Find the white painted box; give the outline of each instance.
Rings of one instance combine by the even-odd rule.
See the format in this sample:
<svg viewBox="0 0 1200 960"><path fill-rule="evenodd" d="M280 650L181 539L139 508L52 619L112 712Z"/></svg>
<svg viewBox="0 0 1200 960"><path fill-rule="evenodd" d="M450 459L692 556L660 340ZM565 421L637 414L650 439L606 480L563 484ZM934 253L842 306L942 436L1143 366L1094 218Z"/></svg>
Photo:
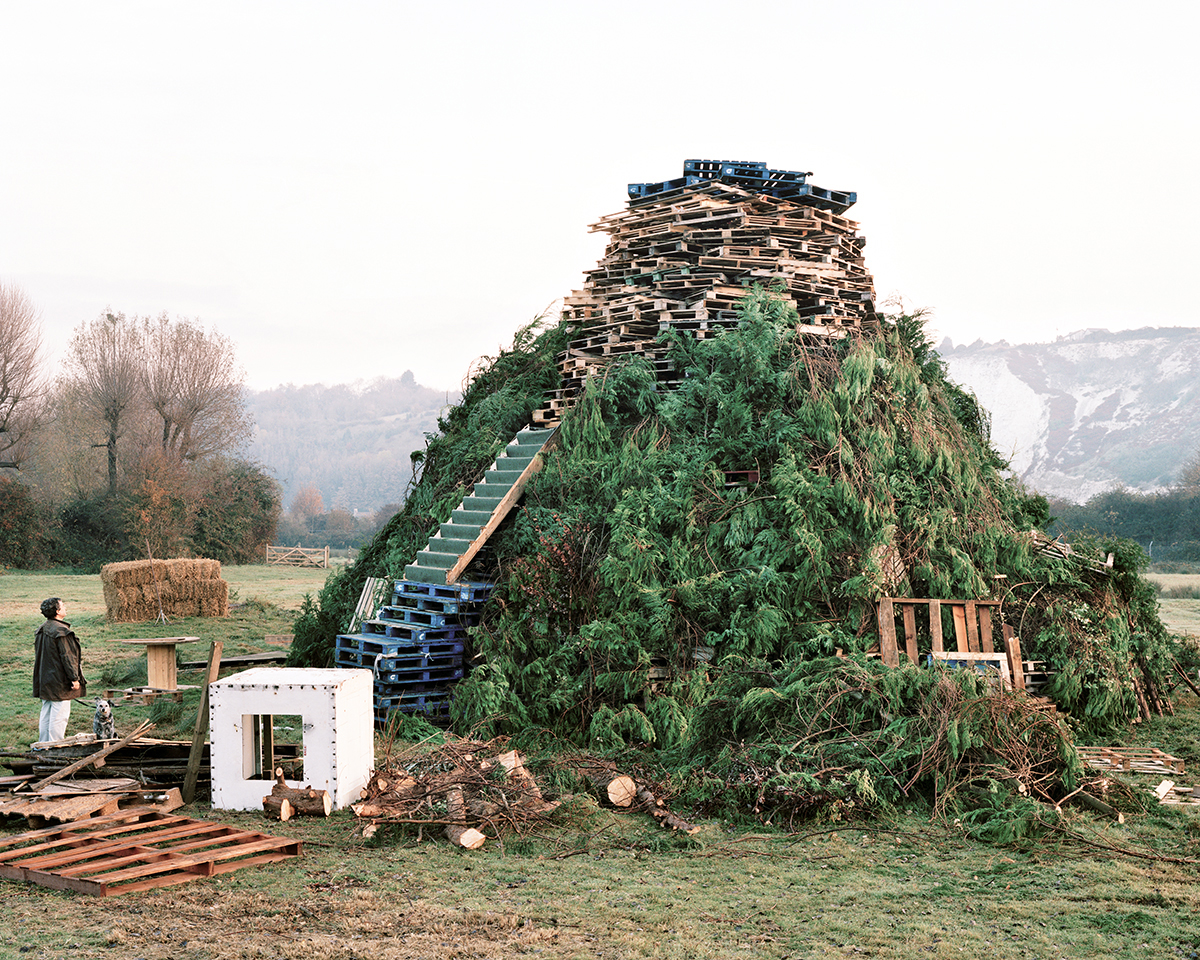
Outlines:
<svg viewBox="0 0 1200 960"><path fill-rule="evenodd" d="M210 756L213 808L227 810L262 809L262 798L270 793L274 778L272 770L262 770L257 747L264 728L269 733L272 715L300 715L303 726L303 781L287 781L289 786L328 790L336 810L357 802L374 769L374 734L372 700L372 672L366 669L272 668L252 668L210 684Z"/></svg>

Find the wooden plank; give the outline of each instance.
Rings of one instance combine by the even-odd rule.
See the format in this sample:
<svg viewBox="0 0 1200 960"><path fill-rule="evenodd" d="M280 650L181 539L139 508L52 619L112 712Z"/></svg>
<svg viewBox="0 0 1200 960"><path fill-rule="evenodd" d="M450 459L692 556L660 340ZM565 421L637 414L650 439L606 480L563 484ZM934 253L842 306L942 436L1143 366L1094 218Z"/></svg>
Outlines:
<svg viewBox="0 0 1200 960"><path fill-rule="evenodd" d="M929 600L929 621L932 651L943 652L943 640L941 610L941 600Z"/></svg>
<svg viewBox="0 0 1200 960"><path fill-rule="evenodd" d="M912 604L901 604L903 626L905 634L906 652L911 662L915 664L919 664L919 659L916 628L915 609Z"/></svg>
<svg viewBox="0 0 1200 960"><path fill-rule="evenodd" d="M882 661L887 665L893 667L899 667L899 657L896 639L893 600L884 597L878 604L878 617L880 640L880 650Z"/></svg>
<svg viewBox="0 0 1200 960"><path fill-rule="evenodd" d="M965 608L963 604L950 601L951 609L955 634L956 649L965 652L970 652L967 640L966 619Z"/></svg>
<svg viewBox="0 0 1200 960"><path fill-rule="evenodd" d="M184 802L190 804L194 799L198 778L203 756L204 739L209 723L209 685L218 678L223 650L223 641L216 640L211 643L206 679L202 687L192 742L189 753L184 783L181 793Z"/></svg>
<svg viewBox="0 0 1200 960"><path fill-rule="evenodd" d="M968 649L972 652L981 652L978 629L976 602L968 600L965 604L964 614L966 622L967 637Z"/></svg>
<svg viewBox="0 0 1200 960"><path fill-rule="evenodd" d="M542 468L545 453L553 448L557 443L559 434L556 429L550 436L518 477L508 492L494 510L488 521L464 552L446 574L446 584L454 583L460 578L471 561L517 502L529 480Z"/></svg>
<svg viewBox="0 0 1200 960"><path fill-rule="evenodd" d="M153 729L156 725L148 721L144 721L131 734L59 770L33 785L29 788L30 792L35 793L49 785L101 760L130 742Z"/></svg>
<svg viewBox="0 0 1200 960"><path fill-rule="evenodd" d="M1017 690L1026 691L1024 669L1024 662L1022 658L1019 638L1012 627L1008 624L1002 624L1002 632L1014 686Z"/></svg>
<svg viewBox="0 0 1200 960"><path fill-rule="evenodd" d="M980 626L980 638L981 652L988 653L994 653L993 644L991 610L983 605L978 608L978 614Z"/></svg>

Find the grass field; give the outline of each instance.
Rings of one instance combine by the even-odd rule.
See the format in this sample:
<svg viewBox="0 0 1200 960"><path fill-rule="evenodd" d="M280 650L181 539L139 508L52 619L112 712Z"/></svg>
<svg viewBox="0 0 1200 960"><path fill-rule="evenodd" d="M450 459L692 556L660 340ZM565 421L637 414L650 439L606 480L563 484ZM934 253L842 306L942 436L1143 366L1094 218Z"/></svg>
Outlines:
<svg viewBox="0 0 1200 960"><path fill-rule="evenodd" d="M0 879L0 957L159 958L471 958L990 957L1195 957L1199 954L1200 815L1152 805L1130 805L1123 825L1069 805L1060 830L1019 847L988 847L969 840L956 825L933 822L923 810L860 823L819 823L791 836L744 824L709 822L691 839L662 832L643 815L616 815L580 798L537 837L491 843L469 854L411 831L358 841L349 814L271 824L258 815L215 812L198 802L181 813L304 840L304 857L169 888L100 900ZM8 572L0 576L0 749L22 749L36 728L36 702L29 694L30 646L43 596L62 595L84 644L88 676L136 676L139 660L110 638L162 635L163 625L106 625L98 578ZM325 572L234 566L223 571L237 594L229 619L172 622L169 633L223 639L230 654L264 649L263 636L288 632L302 595L319 589ZM1177 714L1131 730L1129 741L1161 747L1200 765L1200 704L1189 694L1177 699ZM120 707L118 729L127 729L150 709ZM172 722L190 732L196 705L190 701ZM69 732L86 728L91 712L80 708ZM1158 779L1130 778L1143 796ZM203 658L205 643L184 649L183 657Z"/></svg>

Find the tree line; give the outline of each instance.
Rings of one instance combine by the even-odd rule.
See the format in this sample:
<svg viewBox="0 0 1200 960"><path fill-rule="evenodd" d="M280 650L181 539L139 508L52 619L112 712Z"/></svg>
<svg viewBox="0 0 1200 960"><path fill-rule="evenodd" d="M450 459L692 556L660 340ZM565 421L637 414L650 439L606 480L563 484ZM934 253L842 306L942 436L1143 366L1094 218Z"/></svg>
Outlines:
<svg viewBox="0 0 1200 960"><path fill-rule="evenodd" d="M1200 452L1196 452L1185 465L1174 485L1166 490L1150 493L1140 493L1123 488L1110 490L1093 497L1083 504L1057 499L1048 500L1055 521L1049 532L1069 538L1079 532L1121 537L1138 543L1152 562L1200 562Z"/></svg>
<svg viewBox="0 0 1200 960"><path fill-rule="evenodd" d="M20 288L0 283L0 528L0 564L15 566L64 565L95 567L114 560L193 555L239 563L260 557L275 533L281 510L281 488L265 469L244 456L254 427L245 405L245 378L231 340L194 319L127 316L109 309L74 329L62 364L48 370L37 308Z"/></svg>

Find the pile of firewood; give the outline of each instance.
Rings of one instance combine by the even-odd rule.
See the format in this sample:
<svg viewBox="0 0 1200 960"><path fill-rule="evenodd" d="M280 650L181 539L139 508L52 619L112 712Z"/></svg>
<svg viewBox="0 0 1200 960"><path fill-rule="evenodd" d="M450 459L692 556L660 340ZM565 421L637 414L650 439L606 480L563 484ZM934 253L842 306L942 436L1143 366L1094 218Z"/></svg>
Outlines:
<svg viewBox="0 0 1200 960"><path fill-rule="evenodd" d="M506 833L524 835L541 823L574 795L564 794L549 800L519 752L506 749L506 737L486 742L454 739L432 749L418 745L386 758L363 790L363 799L351 808L362 822L360 834L367 839L386 823L441 827L450 842L467 849L478 849L490 838ZM699 829L671 814L646 785L641 785L603 761L581 757L572 767L581 781L591 784L602 801L618 808L646 810L666 826L692 833Z"/></svg>

